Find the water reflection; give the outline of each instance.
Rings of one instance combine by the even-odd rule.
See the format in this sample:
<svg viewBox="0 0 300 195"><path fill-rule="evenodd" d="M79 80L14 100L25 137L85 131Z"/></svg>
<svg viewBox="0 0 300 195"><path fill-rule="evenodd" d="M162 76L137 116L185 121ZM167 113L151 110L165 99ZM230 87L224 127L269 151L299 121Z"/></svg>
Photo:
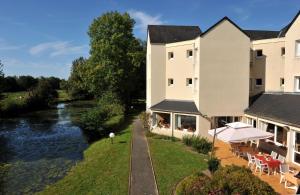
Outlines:
<svg viewBox="0 0 300 195"><path fill-rule="evenodd" d="M0 194L31 194L41 190L46 186L62 178L66 173L75 163L83 158L83 151L87 148L88 144L86 137L81 130L76 124L76 120L78 120L79 114L85 111L89 108L93 106L93 102L76 102L67 104L60 104L54 109L36 112L17 118L0 120L0 162L7 165L0 167L0 183L1 190Z"/></svg>

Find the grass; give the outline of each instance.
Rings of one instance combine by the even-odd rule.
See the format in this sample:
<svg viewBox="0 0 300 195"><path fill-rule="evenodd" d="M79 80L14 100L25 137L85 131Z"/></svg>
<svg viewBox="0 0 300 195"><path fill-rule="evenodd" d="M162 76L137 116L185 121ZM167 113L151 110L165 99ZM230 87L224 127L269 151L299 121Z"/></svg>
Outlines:
<svg viewBox="0 0 300 195"><path fill-rule="evenodd" d="M28 96L28 92L24 91L20 91L22 92L17 92L3 93L1 98L0 100L0 104L7 104L9 102L15 102L13 103L18 104L20 105L24 104L24 102L27 96Z"/></svg>
<svg viewBox="0 0 300 195"><path fill-rule="evenodd" d="M66 90L57 90L58 95L58 99L57 97L56 102L62 102L71 101L72 99L69 95Z"/></svg>
<svg viewBox="0 0 300 195"><path fill-rule="evenodd" d="M207 169L207 155L199 154L191 150L179 141L171 141L170 139L166 139L161 136L152 136L148 138L155 174L160 195L167 195L172 194L173 191L178 182L180 182L184 178L194 173Z"/></svg>
<svg viewBox="0 0 300 195"><path fill-rule="evenodd" d="M98 141L91 145L84 153L84 160L72 168L71 170L63 179L52 185L47 187L41 194L51 195L56 194L102 194L128 194L128 184L130 161L131 132L132 125L128 126L115 137L113 145L108 138Z"/></svg>

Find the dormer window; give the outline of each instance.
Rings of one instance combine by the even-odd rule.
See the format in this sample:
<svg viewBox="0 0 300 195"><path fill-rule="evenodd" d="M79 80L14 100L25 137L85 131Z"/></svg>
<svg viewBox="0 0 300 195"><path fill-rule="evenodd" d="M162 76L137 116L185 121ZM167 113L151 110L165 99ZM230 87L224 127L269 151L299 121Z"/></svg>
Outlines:
<svg viewBox="0 0 300 195"><path fill-rule="evenodd" d="M258 57L258 58L263 56L263 50L256 50L256 57Z"/></svg>
<svg viewBox="0 0 300 195"><path fill-rule="evenodd" d="M187 50L187 57L192 57L193 55L193 50Z"/></svg>
<svg viewBox="0 0 300 195"><path fill-rule="evenodd" d="M174 58L174 53L172 52L168 52L168 58L169 60Z"/></svg>

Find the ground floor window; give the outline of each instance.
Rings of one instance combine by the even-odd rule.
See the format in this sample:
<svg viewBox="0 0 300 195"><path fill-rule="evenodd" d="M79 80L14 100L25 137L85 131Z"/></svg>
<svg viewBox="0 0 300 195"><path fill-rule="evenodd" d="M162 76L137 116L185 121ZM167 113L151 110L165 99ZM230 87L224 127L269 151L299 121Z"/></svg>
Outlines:
<svg viewBox="0 0 300 195"><path fill-rule="evenodd" d="M170 116L172 116L168 113L154 113L153 115L153 119L154 125L156 125L161 128L170 128Z"/></svg>
<svg viewBox="0 0 300 195"><path fill-rule="evenodd" d="M283 127L269 123L265 122L261 122L261 124L260 126L262 130L269 132L275 135L272 137L268 138L268 140L269 140L277 144L277 145L281 145L286 146L287 142L287 129Z"/></svg>
<svg viewBox="0 0 300 195"><path fill-rule="evenodd" d="M294 132L295 145L294 150L294 162L299 163L300 165L300 132Z"/></svg>
<svg viewBox="0 0 300 195"><path fill-rule="evenodd" d="M217 117L215 118L215 122L217 126L217 128L225 126L225 124L229 123L236 122L240 121L240 117L226 116L220 116L222 117Z"/></svg>
<svg viewBox="0 0 300 195"><path fill-rule="evenodd" d="M248 117L247 118L247 124L251 125L256 128L257 127L257 123L256 119L255 119Z"/></svg>
<svg viewBox="0 0 300 195"><path fill-rule="evenodd" d="M191 132L195 132L196 130L196 116L181 115L177 114L175 116L175 129L177 130L181 130Z"/></svg>

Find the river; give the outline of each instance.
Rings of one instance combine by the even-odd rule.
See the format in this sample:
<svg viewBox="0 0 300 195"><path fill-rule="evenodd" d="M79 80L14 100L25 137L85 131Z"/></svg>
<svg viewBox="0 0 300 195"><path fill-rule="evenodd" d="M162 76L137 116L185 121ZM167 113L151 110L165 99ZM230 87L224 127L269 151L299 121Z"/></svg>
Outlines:
<svg viewBox="0 0 300 195"><path fill-rule="evenodd" d="M83 152L88 146L88 137L76 124L78 118L81 113L94 106L94 102L88 101L79 101L75 102L58 104L55 108L34 112L14 118L0 119L0 161L1 165L0 170L0 194L31 194L43 190L46 186L55 182L64 177L71 167L83 159Z"/></svg>

